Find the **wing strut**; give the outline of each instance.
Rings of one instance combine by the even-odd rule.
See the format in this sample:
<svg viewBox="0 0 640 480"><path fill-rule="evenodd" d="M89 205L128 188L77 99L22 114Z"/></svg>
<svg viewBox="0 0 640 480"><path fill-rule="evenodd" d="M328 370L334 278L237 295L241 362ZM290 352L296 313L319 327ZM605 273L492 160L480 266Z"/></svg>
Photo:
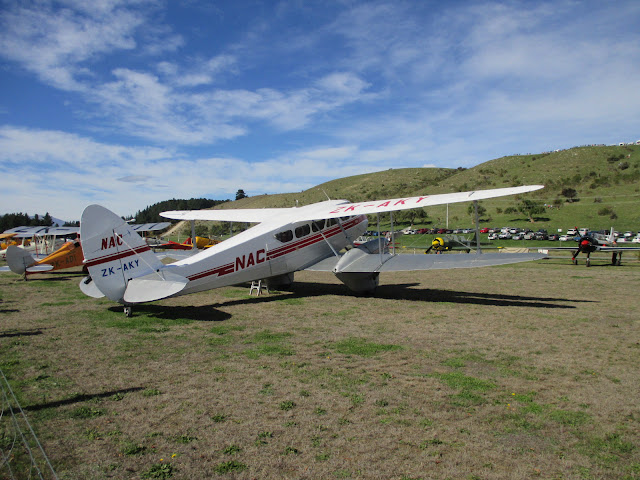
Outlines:
<svg viewBox="0 0 640 480"><path fill-rule="evenodd" d="M339 253L338 253L324 235L320 229L319 232L321 236L322 236L324 240L330 248L336 257L340 257Z"/></svg>
<svg viewBox="0 0 640 480"><path fill-rule="evenodd" d="M382 251L382 242L380 228L380 212L378 212L377 215L377 223L378 243L378 247L380 259L380 264L384 263L383 262Z"/></svg>
<svg viewBox="0 0 640 480"><path fill-rule="evenodd" d="M393 220L393 211L391 211L390 214L390 219L391 237L390 239L392 247L391 252L392 255L395 255L395 236Z"/></svg>
<svg viewBox="0 0 640 480"><path fill-rule="evenodd" d="M192 250L197 249L197 244L195 234L195 220L191 220L190 222L191 226L191 234L192 246Z"/></svg>
<svg viewBox="0 0 640 480"><path fill-rule="evenodd" d="M478 255L482 253L480 244L479 231L479 224L478 205L478 201L474 199L473 205L474 204L475 223L476 227L475 232L477 251Z"/></svg>

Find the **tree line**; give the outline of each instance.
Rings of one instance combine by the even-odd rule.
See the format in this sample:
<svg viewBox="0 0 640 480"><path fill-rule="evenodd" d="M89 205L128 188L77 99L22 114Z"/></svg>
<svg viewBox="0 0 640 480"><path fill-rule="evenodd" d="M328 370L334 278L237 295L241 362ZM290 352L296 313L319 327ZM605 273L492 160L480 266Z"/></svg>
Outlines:
<svg viewBox="0 0 640 480"><path fill-rule="evenodd" d="M24 226L52 226L53 224L52 218L48 212L42 217L37 214L32 217L25 213L11 213L0 216L0 232L17 227Z"/></svg>

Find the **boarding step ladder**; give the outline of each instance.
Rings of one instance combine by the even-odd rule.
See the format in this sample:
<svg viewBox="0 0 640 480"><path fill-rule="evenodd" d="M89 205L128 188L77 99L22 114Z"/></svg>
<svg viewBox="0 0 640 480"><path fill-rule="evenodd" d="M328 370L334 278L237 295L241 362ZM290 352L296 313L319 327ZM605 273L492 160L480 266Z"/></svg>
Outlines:
<svg viewBox="0 0 640 480"><path fill-rule="evenodd" d="M252 295L255 289L256 293L256 296L260 296L263 292L264 289L268 293L270 293L266 281L260 280L254 281L256 280L253 280L250 289L250 295Z"/></svg>

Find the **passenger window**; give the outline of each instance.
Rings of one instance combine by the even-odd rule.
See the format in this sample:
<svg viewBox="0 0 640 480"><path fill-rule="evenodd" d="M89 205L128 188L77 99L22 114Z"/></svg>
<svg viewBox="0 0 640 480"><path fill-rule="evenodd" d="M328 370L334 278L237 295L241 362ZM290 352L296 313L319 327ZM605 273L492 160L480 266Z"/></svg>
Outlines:
<svg viewBox="0 0 640 480"><path fill-rule="evenodd" d="M290 229L286 231L278 232L278 233L274 235L277 240L283 243L290 242L293 238L293 233Z"/></svg>
<svg viewBox="0 0 640 480"><path fill-rule="evenodd" d="M325 225L325 221L324 219L322 220L314 220L312 223L312 228L313 232L317 232L323 229Z"/></svg>
<svg viewBox="0 0 640 480"><path fill-rule="evenodd" d="M300 238L310 234L310 226L307 224L300 226L295 229L295 234L297 238Z"/></svg>

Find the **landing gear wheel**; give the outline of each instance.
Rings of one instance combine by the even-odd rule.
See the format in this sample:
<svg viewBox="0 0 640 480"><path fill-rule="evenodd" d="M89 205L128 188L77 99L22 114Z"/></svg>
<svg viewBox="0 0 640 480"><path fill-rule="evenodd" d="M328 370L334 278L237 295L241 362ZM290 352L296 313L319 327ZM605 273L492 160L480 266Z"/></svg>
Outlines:
<svg viewBox="0 0 640 480"><path fill-rule="evenodd" d="M588 257L586 261L586 266L589 267L590 267L590 260Z"/></svg>
<svg viewBox="0 0 640 480"><path fill-rule="evenodd" d="M132 307L130 306L125 306L124 309L124 313L127 318L131 317L132 315Z"/></svg>
<svg viewBox="0 0 640 480"><path fill-rule="evenodd" d="M572 258L572 263L573 265L577 265L578 263L577 259L576 258Z"/></svg>

